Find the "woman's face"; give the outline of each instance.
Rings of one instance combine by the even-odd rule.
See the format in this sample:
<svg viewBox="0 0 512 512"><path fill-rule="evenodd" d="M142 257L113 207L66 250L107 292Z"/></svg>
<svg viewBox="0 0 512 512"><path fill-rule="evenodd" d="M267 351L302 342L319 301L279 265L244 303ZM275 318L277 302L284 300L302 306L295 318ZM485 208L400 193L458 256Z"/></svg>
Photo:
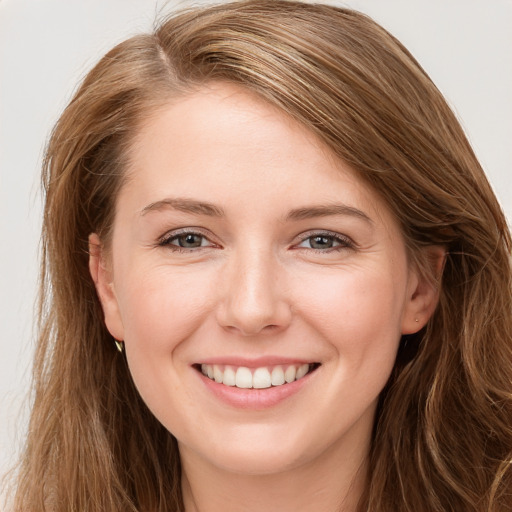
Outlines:
<svg viewBox="0 0 512 512"><path fill-rule="evenodd" d="M139 392L155 416L178 439L182 457L196 457L212 465L240 472L266 474L314 462L329 453L358 458L367 452L377 400L392 370L401 334L418 331L427 320L428 288L409 266L400 229L382 200L346 165L331 156L308 131L256 97L235 86L217 83L170 104L146 121L134 145L129 177L118 197L111 252L107 255L93 252L91 268L105 312L106 323L114 338L124 340L129 367Z"/></svg>

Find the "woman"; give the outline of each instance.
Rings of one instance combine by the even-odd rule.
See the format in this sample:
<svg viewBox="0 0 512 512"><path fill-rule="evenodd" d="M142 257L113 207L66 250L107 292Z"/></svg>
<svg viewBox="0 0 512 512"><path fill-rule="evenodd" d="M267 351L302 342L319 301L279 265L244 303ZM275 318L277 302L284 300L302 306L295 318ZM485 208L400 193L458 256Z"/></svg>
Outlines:
<svg viewBox="0 0 512 512"><path fill-rule="evenodd" d="M348 10L272 0L241 2L185 12L166 21L152 34L130 38L107 54L88 76L57 124L47 151L44 178L46 190L41 328L36 367L36 396L15 510L203 510L484 511L511 511L512 410L511 241L503 215L460 126L433 84L402 45L367 17Z"/></svg>

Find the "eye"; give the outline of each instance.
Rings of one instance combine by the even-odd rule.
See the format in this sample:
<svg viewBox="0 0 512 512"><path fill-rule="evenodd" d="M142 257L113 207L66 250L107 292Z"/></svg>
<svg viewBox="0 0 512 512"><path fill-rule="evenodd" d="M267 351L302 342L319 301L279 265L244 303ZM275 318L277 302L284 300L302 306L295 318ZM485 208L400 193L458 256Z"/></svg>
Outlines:
<svg viewBox="0 0 512 512"><path fill-rule="evenodd" d="M167 234L159 243L160 246L166 246L173 250L191 250L206 247L210 247L214 245L203 234L190 231L183 231L178 233L175 232Z"/></svg>
<svg viewBox="0 0 512 512"><path fill-rule="evenodd" d="M203 243L207 240L201 235L193 233L188 234L180 235L173 238L167 242L173 245L177 245L184 248L193 248L200 247L207 244Z"/></svg>
<svg viewBox="0 0 512 512"><path fill-rule="evenodd" d="M316 233L304 238L296 247L310 249L320 251L325 251L349 248L354 248L354 243L347 237L340 234L322 233Z"/></svg>

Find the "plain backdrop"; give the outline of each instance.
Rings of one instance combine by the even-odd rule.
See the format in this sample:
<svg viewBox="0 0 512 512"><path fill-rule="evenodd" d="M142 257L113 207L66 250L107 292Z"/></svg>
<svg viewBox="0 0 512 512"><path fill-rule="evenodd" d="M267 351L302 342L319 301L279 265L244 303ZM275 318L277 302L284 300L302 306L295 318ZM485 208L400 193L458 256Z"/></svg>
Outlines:
<svg viewBox="0 0 512 512"><path fill-rule="evenodd" d="M82 77L107 50L128 36L151 29L155 20L174 9L208 2L137 0L0 0L0 476L14 460L25 435L31 358L34 347L34 305L37 286L39 236L41 213L39 170L43 150L48 134ZM512 220L512 51L512 0L348 0L343 2L332 1L327 3L348 6L369 14L403 42L423 66L443 93L461 121L508 216Z"/></svg>

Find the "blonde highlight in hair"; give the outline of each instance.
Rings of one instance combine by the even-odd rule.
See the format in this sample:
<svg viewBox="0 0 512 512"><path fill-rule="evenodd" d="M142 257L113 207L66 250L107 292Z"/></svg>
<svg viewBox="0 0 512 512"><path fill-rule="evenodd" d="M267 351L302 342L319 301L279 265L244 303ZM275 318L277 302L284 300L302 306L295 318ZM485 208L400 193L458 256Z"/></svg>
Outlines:
<svg viewBox="0 0 512 512"><path fill-rule="evenodd" d="M429 265L419 249L431 245L442 245L448 249L437 310L424 330L402 340L394 372L380 399L372 443L367 487L359 511L386 512L503 512L512 510L512 303L511 238L502 212L461 127L437 89L407 50L392 36L366 16L347 9L282 0L249 0L187 11L168 18L151 34L134 37L117 46L90 72L56 125L47 149L43 177L46 201L44 214L40 336L34 372L34 404L15 502L15 511L183 511L177 442L148 410L135 389L124 360L118 353L104 324L102 311L88 269L88 235L95 231L108 241L118 191L129 177L130 151L139 126L155 110L186 93L214 81L229 81L250 90L306 126L382 196L400 224L412 259L429 274Z"/></svg>

